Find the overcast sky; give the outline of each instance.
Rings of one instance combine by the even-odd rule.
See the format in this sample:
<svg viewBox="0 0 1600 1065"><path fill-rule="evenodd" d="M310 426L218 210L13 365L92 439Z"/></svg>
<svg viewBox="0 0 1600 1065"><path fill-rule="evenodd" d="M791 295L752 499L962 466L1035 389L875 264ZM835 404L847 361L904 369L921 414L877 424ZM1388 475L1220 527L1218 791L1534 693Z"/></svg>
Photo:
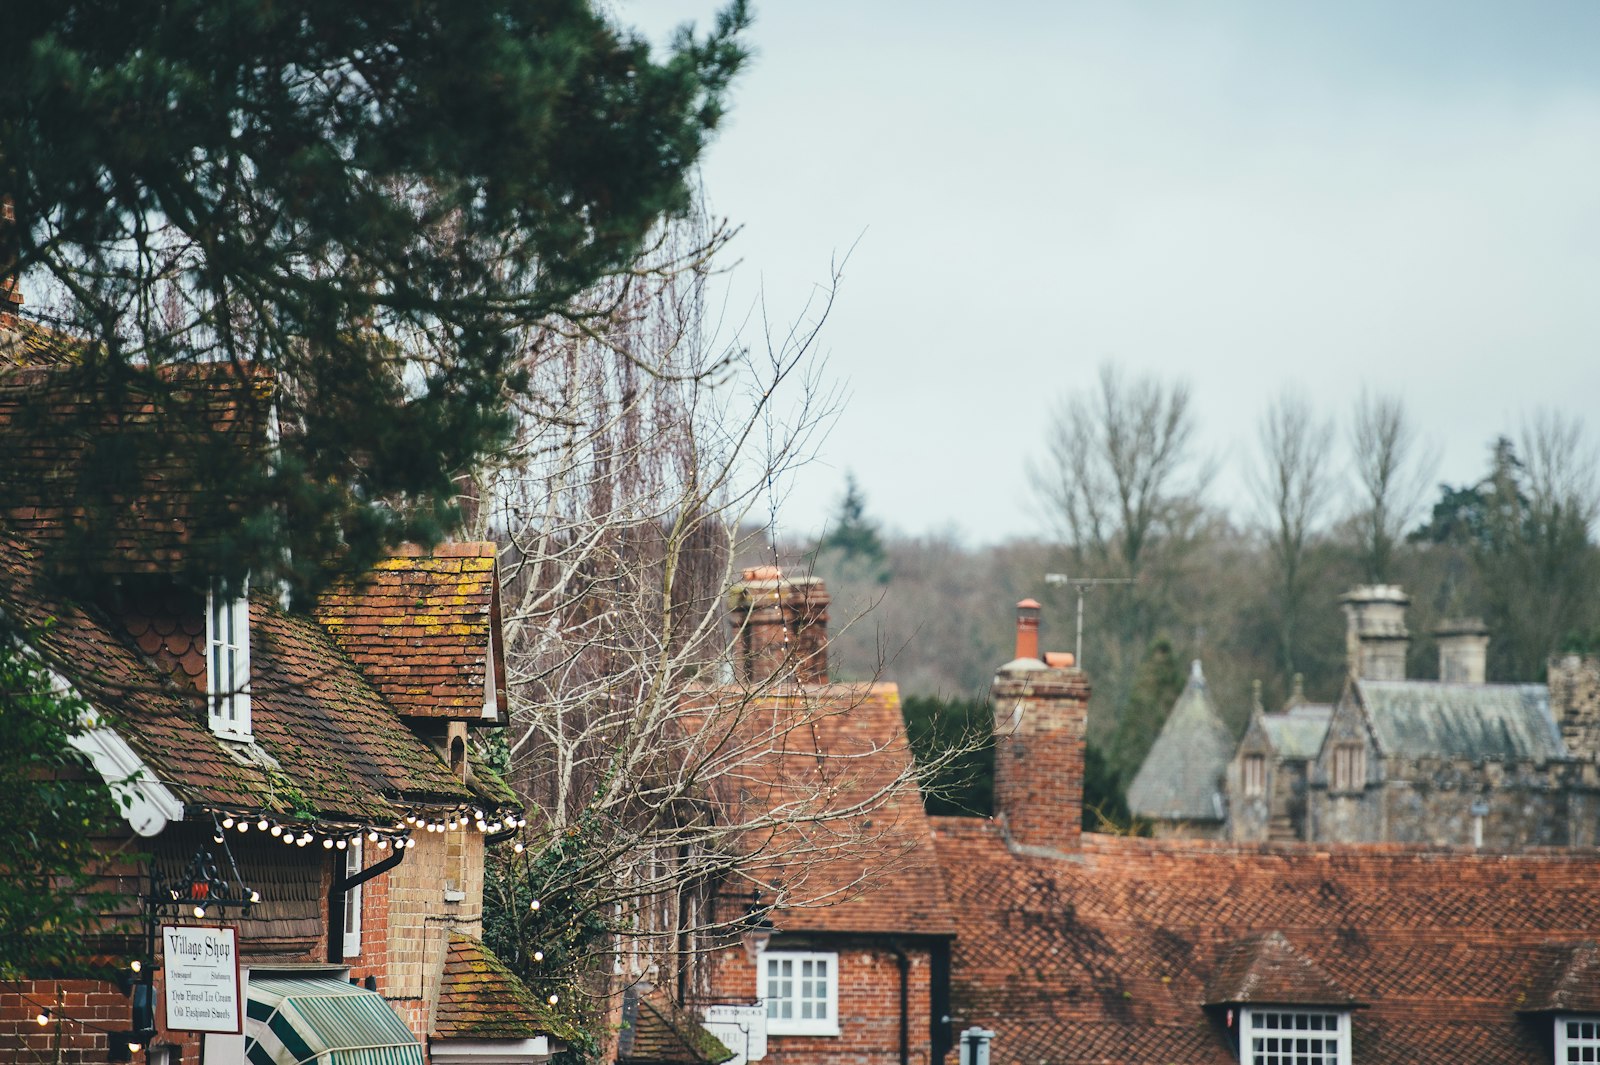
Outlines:
<svg viewBox="0 0 1600 1065"><path fill-rule="evenodd" d="M1441 456L1437 479L1464 483L1482 474L1489 440L1543 406L1585 417L1600 393L1600 3L1284 3L992 3L765 0L750 38L756 52L703 171L713 211L743 225L732 304L745 307L762 290L772 317L796 316L837 259L854 246L822 345L849 401L813 464L789 488L779 532L797 537L821 526L854 471L874 516L903 533L955 530L975 545L1050 531L1024 473L1059 397L1091 382L1101 362L1192 384L1204 451L1223 465L1218 498L1243 503L1238 460L1254 448L1254 422L1273 396L1288 385L1346 423L1360 384L1401 395ZM716 7L704 0L625 0L619 16L656 36L686 18L705 26ZM1329 466L1347 474L1342 445Z"/></svg>

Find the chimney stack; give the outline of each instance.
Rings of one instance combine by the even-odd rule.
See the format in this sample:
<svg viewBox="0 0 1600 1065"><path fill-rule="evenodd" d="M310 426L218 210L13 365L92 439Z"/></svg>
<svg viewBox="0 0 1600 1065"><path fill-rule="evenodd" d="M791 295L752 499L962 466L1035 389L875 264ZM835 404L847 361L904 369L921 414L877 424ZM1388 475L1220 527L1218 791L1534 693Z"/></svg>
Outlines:
<svg viewBox="0 0 1600 1065"><path fill-rule="evenodd" d="M1022 853L1062 856L1077 852L1081 835L1084 745L1089 684L1083 671L1070 665L1071 655L1038 655L1038 603L1027 598L1018 604L1017 658L997 671L991 691L995 717L994 815L1006 833L1011 847Z"/></svg>
<svg viewBox="0 0 1600 1065"><path fill-rule="evenodd" d="M1489 630L1482 620L1477 618L1457 618L1444 620L1434 630L1439 652L1439 680L1448 683L1481 684L1486 683L1486 664Z"/></svg>
<svg viewBox="0 0 1600 1065"><path fill-rule="evenodd" d="M1347 616L1347 666L1350 677L1361 680L1405 680L1409 636L1405 622L1405 612L1410 600L1400 587L1393 585L1368 585L1355 588L1340 598Z"/></svg>
<svg viewBox="0 0 1600 1065"><path fill-rule="evenodd" d="M1016 638L1014 660L1041 660L1039 649L1039 625L1041 605L1037 600L1026 598L1017 604Z"/></svg>
<svg viewBox="0 0 1600 1065"><path fill-rule="evenodd" d="M794 681L808 686L828 683L826 647L829 597L822 579L814 576L787 578L776 565L744 569L741 581L730 590L729 603L735 630L735 670L738 681L755 685L781 678L785 670L792 670Z"/></svg>

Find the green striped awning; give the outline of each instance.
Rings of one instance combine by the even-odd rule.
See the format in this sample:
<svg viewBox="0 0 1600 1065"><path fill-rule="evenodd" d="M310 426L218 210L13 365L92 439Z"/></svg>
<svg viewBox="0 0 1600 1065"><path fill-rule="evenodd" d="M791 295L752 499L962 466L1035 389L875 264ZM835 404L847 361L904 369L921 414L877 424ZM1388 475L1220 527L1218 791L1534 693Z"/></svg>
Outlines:
<svg viewBox="0 0 1600 1065"><path fill-rule="evenodd" d="M378 993L335 979L253 977L249 979L245 1032L246 1055L251 1065L423 1065L422 1048L404 1022Z"/></svg>

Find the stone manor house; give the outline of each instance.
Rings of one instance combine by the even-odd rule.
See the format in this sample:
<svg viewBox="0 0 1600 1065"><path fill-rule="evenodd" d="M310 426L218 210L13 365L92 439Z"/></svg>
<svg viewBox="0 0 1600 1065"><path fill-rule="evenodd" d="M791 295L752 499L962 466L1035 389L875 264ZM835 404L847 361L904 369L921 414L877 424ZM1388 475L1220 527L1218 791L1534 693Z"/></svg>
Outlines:
<svg viewBox="0 0 1600 1065"><path fill-rule="evenodd" d="M1297 690L1283 709L1269 714L1257 702L1243 737L1235 743L1216 709L1198 664L1128 792L1130 808L1161 835L1246 841L1405 842L1511 849L1534 846L1595 846L1600 821L1600 664L1593 658L1563 654L1550 658L1547 683L1485 683L1485 662L1491 633L1476 619L1451 620L1438 627L1439 680L1410 679L1405 676L1408 598L1397 586L1365 586L1346 594L1348 680L1336 704L1312 704Z"/></svg>

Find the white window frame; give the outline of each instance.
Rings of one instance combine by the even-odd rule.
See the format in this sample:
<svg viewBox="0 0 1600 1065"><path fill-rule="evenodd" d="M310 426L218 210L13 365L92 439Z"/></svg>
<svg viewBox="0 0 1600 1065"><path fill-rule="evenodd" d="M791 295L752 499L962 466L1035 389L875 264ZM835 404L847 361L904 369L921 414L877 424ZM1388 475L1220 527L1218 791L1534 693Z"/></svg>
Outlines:
<svg viewBox="0 0 1600 1065"><path fill-rule="evenodd" d="M1243 1007L1240 1016L1239 1048L1241 1065L1351 1065L1351 1015L1349 1010L1300 1006L1296 1007ZM1312 1053L1308 1047L1294 1045L1304 1040L1327 1040L1331 1034L1334 1045L1331 1056L1326 1048ZM1324 1026L1331 1020L1333 1027L1311 1028L1312 1018L1317 1018ZM1280 1046L1283 1040L1293 1041L1289 1047ZM1272 1040L1281 1041L1275 1049ZM1258 1040L1264 1045L1259 1049L1256 1044Z"/></svg>
<svg viewBox="0 0 1600 1065"><path fill-rule="evenodd" d="M208 592L206 607L206 663L208 720L212 731L221 738L249 741L251 737L250 644L248 581L236 597L223 597L219 583L214 582Z"/></svg>
<svg viewBox="0 0 1600 1065"><path fill-rule="evenodd" d="M1568 1062L1600 1062L1600 1015L1558 1015L1556 1019L1555 1038L1555 1060L1558 1065L1564 1065ZM1585 1050L1589 1052L1588 1056L1584 1055Z"/></svg>
<svg viewBox="0 0 1600 1065"><path fill-rule="evenodd" d="M344 894L344 920L342 953L345 958L359 956L361 952L362 885L358 884L347 889ZM364 868L362 839L358 837L351 841L344 853L344 875L348 877L357 874Z"/></svg>
<svg viewBox="0 0 1600 1065"><path fill-rule="evenodd" d="M1252 753L1244 756L1241 766L1241 783L1243 795L1250 798L1264 797L1266 793L1266 759L1264 754Z"/></svg>
<svg viewBox="0 0 1600 1065"><path fill-rule="evenodd" d="M758 997L767 1011L767 1033L771 1035L838 1036L840 1032L838 1017L839 955L835 952L784 951L762 952L758 962ZM802 997L804 983L818 980L814 970L808 974L805 966L824 965L823 994ZM824 1016L807 1018L800 1016L809 1003L813 1007L820 1002ZM777 985L773 980L788 981L788 995L776 998L771 993ZM774 972L773 966L791 966L786 975ZM792 1016L780 1016L786 1004Z"/></svg>

